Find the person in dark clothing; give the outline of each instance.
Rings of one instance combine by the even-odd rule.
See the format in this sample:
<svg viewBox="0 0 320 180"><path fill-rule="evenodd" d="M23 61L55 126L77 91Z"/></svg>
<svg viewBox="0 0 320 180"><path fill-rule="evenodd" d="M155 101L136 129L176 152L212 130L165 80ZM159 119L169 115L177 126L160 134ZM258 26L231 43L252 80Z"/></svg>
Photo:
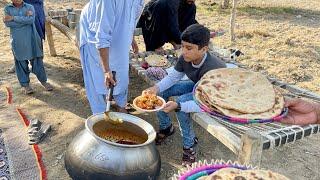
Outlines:
<svg viewBox="0 0 320 180"><path fill-rule="evenodd" d="M181 43L181 33L189 26L197 23L195 18L196 14L196 9L195 0L151 0L145 7L141 16L137 27L141 27L142 29L144 40L146 47L146 51L153 51L161 49L165 43L169 42L173 45L175 49L179 48Z"/></svg>
<svg viewBox="0 0 320 180"><path fill-rule="evenodd" d="M35 10L35 22L36 29L41 39L44 40L45 38L45 16L44 9L43 0L24 0L24 2L29 4L33 5L33 6Z"/></svg>

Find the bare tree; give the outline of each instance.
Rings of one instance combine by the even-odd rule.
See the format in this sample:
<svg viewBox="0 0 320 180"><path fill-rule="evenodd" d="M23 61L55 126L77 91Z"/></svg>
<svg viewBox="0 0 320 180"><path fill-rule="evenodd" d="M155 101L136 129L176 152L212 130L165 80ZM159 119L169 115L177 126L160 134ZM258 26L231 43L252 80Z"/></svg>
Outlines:
<svg viewBox="0 0 320 180"><path fill-rule="evenodd" d="M232 7L232 9L230 21L230 32L231 42L234 42L235 40L235 35L234 31L235 27L236 11L236 7L237 3L238 0L233 0Z"/></svg>
<svg viewBox="0 0 320 180"><path fill-rule="evenodd" d="M229 6L229 0L222 0L221 8L224 9L228 8Z"/></svg>

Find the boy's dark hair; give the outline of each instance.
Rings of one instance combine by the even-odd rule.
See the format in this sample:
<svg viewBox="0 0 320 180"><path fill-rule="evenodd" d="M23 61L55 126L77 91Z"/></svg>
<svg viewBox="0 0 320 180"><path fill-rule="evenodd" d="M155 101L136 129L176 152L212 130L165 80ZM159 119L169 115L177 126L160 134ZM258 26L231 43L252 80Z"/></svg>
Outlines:
<svg viewBox="0 0 320 180"><path fill-rule="evenodd" d="M209 45L210 37L210 33L209 29L202 25L198 24L195 24L191 25L185 29L181 36L181 40L189 43L198 45L199 50L200 49L204 47Z"/></svg>

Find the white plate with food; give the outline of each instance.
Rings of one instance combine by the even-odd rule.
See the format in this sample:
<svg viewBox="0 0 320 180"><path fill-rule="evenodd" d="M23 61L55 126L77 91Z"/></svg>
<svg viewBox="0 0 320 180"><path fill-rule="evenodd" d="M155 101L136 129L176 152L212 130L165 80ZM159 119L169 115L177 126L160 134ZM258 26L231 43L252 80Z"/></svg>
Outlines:
<svg viewBox="0 0 320 180"><path fill-rule="evenodd" d="M134 99L133 102L133 106L136 110L146 112L154 112L162 110L165 107L166 101L162 98L158 96L151 94L146 94L139 96Z"/></svg>

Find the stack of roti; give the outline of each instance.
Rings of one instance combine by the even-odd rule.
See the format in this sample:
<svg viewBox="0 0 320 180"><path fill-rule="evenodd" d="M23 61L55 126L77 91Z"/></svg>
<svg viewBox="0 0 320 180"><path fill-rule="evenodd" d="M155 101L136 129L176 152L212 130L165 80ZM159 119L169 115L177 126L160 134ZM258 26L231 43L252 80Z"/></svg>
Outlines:
<svg viewBox="0 0 320 180"><path fill-rule="evenodd" d="M195 90L195 97L198 102L213 111L217 112L226 116L245 119L269 119L279 115L282 111L284 106L284 100L282 94L273 87L266 77L259 73L239 68L220 68L222 69L211 70L204 75L199 82Z"/></svg>
<svg viewBox="0 0 320 180"><path fill-rule="evenodd" d="M168 65L168 59L161 55L153 54L150 55L145 58L145 61L150 65L148 66L160 67L164 67Z"/></svg>
<svg viewBox="0 0 320 180"><path fill-rule="evenodd" d="M202 180L258 180L256 179L265 180L289 180L288 178L280 174L272 172L273 171L263 170L243 170L232 168L224 168L215 172L209 176L199 178Z"/></svg>

